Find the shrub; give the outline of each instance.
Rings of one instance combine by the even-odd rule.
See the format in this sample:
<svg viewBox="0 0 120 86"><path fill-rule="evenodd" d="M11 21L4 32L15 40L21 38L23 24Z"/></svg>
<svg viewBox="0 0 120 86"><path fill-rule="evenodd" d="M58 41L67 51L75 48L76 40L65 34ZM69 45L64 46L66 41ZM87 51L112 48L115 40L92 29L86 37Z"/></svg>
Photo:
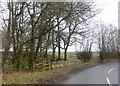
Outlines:
<svg viewBox="0 0 120 86"><path fill-rule="evenodd" d="M91 58L91 52L88 52L84 51L82 52L77 52L76 55L77 59L83 59L85 61L83 62L88 62Z"/></svg>
<svg viewBox="0 0 120 86"><path fill-rule="evenodd" d="M100 56L104 59L115 58L119 57L119 56L118 52L100 52L101 55Z"/></svg>

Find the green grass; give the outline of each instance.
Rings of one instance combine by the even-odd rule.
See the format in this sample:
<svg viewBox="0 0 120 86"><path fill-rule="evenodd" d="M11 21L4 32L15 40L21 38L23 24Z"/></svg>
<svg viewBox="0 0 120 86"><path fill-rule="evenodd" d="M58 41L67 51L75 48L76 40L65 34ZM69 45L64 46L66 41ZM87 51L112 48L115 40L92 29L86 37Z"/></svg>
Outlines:
<svg viewBox="0 0 120 86"><path fill-rule="evenodd" d="M92 58L99 58L99 53L93 52L92 54Z"/></svg>
<svg viewBox="0 0 120 86"><path fill-rule="evenodd" d="M46 78L50 76L52 76L62 74L66 74L67 73L72 69L76 67L82 67L87 64L89 65L96 64L94 63L88 62L86 63L82 63L78 62L78 63L73 65L64 67L58 68L51 70L39 72L23 72L8 74L4 74L3 77L3 82L1 83L6 84L35 84L38 80Z"/></svg>
<svg viewBox="0 0 120 86"><path fill-rule="evenodd" d="M75 52L67 52L67 58L70 58L75 56ZM61 52L61 58L64 58L64 52ZM58 56L58 52L55 52L55 56L57 57ZM52 57L52 52L48 52L48 55L49 53Z"/></svg>
<svg viewBox="0 0 120 86"><path fill-rule="evenodd" d="M3 82L1 83L8 84L29 84L27 83L32 84L33 82L33 84L38 80L42 78L43 78L49 74L51 74L49 72L51 71L47 72L49 71L45 71L43 72L22 72L10 74L3 75Z"/></svg>
<svg viewBox="0 0 120 86"><path fill-rule="evenodd" d="M22 72L14 73L16 72L9 74L5 74L4 72L3 77L3 82L1 83L5 84L3 83L8 84L35 84L38 80L43 79L47 77L59 74L64 74L70 71L72 68L77 67L81 67L87 64L90 65L96 64L96 63L98 59L97 56L99 55L97 53L93 53L92 60L90 62L86 63L80 63L80 62L76 64L69 66L58 68L51 70L47 71L35 72ZM68 52L68 58L70 58L74 57L75 53L73 52ZM62 55L64 55L64 54L62 51ZM49 53L51 53L50 51ZM57 55L57 52L56 53Z"/></svg>

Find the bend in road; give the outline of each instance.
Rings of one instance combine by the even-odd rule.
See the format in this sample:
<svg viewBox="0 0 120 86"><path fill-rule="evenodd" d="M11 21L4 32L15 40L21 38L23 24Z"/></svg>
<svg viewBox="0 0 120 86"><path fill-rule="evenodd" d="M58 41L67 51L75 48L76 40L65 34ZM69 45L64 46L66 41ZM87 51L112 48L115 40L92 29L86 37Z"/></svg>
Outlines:
<svg viewBox="0 0 120 86"><path fill-rule="evenodd" d="M105 64L97 66L92 68L86 69L86 70L79 73L75 75L74 74L70 76L70 78L69 79L64 81L62 84L111 84L109 85L114 84L118 84L118 63L108 63L110 64Z"/></svg>

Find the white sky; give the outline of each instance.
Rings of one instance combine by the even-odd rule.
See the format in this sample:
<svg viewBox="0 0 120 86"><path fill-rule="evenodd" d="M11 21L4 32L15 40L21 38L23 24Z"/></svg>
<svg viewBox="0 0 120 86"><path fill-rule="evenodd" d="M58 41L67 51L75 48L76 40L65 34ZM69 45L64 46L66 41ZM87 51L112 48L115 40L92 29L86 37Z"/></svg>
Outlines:
<svg viewBox="0 0 120 86"><path fill-rule="evenodd" d="M120 0L94 0L97 7L97 8L101 8L104 10L100 11L102 12L98 14L94 19L100 21L104 21L102 22L107 23L110 24L108 23L114 24L117 28L118 26L118 3ZM75 50L75 46L73 46L69 48L69 51L71 51ZM94 44L92 49L93 51L97 50L97 46L95 45Z"/></svg>
<svg viewBox="0 0 120 86"><path fill-rule="evenodd" d="M105 21L105 23L111 23L117 26L118 24L118 3L120 0L92 0L94 1L96 6L98 7L96 8L102 8L103 9L101 13L96 16L95 19L98 20ZM0 2L9 1L7 0L0 0ZM26 1L28 0L19 0L22 1ZM34 0L30 0L28 1L33 1ZM43 0L46 1L50 1L48 0ZM15 1L17 0L12 0ZM42 0L37 0L40 1ZM54 0L56 1L58 0Z"/></svg>
<svg viewBox="0 0 120 86"><path fill-rule="evenodd" d="M101 20L105 22L106 23L111 23L115 25L116 26L118 26L118 3L120 0L94 0L98 6L98 7L103 9L101 13L96 16L97 21L98 20Z"/></svg>
<svg viewBox="0 0 120 86"><path fill-rule="evenodd" d="M97 8L102 8L103 9L101 13L100 13L94 18L95 20L102 21L106 23L111 23L115 25L117 28L118 26L118 3L120 0L92 0L94 1ZM74 51L75 50L75 46L73 46L69 48L69 51ZM0 1L4 2L6 0L2 1L4 0L0 0ZM32 1L34 0L30 0Z"/></svg>

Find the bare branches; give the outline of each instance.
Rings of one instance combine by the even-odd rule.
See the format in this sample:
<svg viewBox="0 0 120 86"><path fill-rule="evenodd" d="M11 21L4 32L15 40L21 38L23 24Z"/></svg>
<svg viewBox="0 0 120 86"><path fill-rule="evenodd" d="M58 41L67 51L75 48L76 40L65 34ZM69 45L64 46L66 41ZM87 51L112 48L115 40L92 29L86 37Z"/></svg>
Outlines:
<svg viewBox="0 0 120 86"><path fill-rule="evenodd" d="M15 70L20 71L18 70L24 69L24 64L28 64L27 65L29 69L30 70L34 71L34 69L37 59L40 59L47 60L52 58L48 58L48 50L51 49L53 50L53 58L55 58L55 54L56 48L58 48L59 54L58 59L62 58L60 56L61 49L64 49L64 60L67 60L67 51L68 47L73 45L75 41L81 43L81 39L77 37L85 38L87 34L86 33L86 28L84 28L82 27L86 21L95 16L96 14L91 2L87 3L83 1L83 2L74 3L74 2L69 3L65 2L61 3L56 3L52 2L50 3L30 2L10 2L6 5L10 8L7 8L8 12L9 10L9 16L8 18L4 18L3 21L4 25L3 28L6 28L11 38L11 43L9 43L11 48L13 52L13 56L12 60L14 64L15 68ZM8 34L7 37L9 37ZM25 60L25 62L22 61Z"/></svg>

